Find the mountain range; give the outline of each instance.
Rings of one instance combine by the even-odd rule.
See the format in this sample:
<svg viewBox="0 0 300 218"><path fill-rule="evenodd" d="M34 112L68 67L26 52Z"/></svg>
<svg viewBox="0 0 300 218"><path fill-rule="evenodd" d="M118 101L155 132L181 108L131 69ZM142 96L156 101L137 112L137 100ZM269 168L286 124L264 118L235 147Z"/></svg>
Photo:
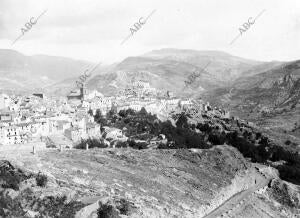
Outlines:
<svg viewBox="0 0 300 218"><path fill-rule="evenodd" d="M43 88L50 85L65 79L75 77L79 75L83 72L83 67L92 64L86 61L75 60L68 58L42 55L26 56L16 51L12 50L4 49L0 49L0 86L1 90L29 91L39 88Z"/></svg>
<svg viewBox="0 0 300 218"><path fill-rule="evenodd" d="M252 75L245 75L237 79L229 86L209 91L203 94L203 97L214 105L217 105L228 109L232 114L245 119L254 123L261 127L265 127L264 129L269 130L268 134L273 136L273 138L283 143L288 140L300 144L300 60L277 64L276 62L273 67L262 72Z"/></svg>
<svg viewBox="0 0 300 218"><path fill-rule="evenodd" d="M241 98L246 101L251 100L257 104L262 103L270 108L287 106L295 107L299 97L299 61L285 62L274 61L270 62L264 62L240 58L221 51L200 51L168 48L152 51L137 57L129 57L118 63L106 66L98 66L87 82L87 88L96 89L107 95L115 94L134 80L141 80L149 82L151 86L161 90L167 90L175 92L178 96L200 96L206 92L212 95L217 94L213 99L222 99L223 94L228 101L228 90L232 99ZM90 62L61 57L41 55L27 56L13 50L0 49L0 89L4 90L41 91L52 94L65 95L75 88L75 83L79 76L83 74L85 70L92 68L95 64Z"/></svg>
<svg viewBox="0 0 300 218"><path fill-rule="evenodd" d="M251 70L254 67L263 64L263 62L255 61L236 57L226 53L218 51L203 51L170 49L163 49L153 51L137 57L129 57L119 63L107 66L100 66L93 72L93 76L88 83L88 87L97 89L105 94L109 94L116 93L120 87L124 87L124 77L129 81L142 79L150 82L151 85L156 88L170 90L176 92L188 94L195 92L214 89L226 85L243 74L243 72ZM93 67L93 63L84 61L67 58L42 55L26 56L14 50L0 49L0 86L1 90L25 90L42 89L47 93L65 94L75 87L75 81L85 70ZM199 76L193 83L191 87L184 87L187 77L196 71Z"/></svg>
<svg viewBox="0 0 300 218"><path fill-rule="evenodd" d="M239 77L241 72L249 70L254 66L261 64L260 62L239 58L223 52L215 51L198 51L190 50L168 49L162 49L153 51L137 57L129 57L117 64L105 74L96 76L91 80L89 84L91 87L100 89L103 92L108 89L110 93L124 87L124 81L141 80L149 81L150 85L158 89L162 89L172 91L180 95L188 96L188 95L206 90L210 90L227 85L234 79ZM197 73L197 78L187 87L185 82L192 73Z"/></svg>
<svg viewBox="0 0 300 218"><path fill-rule="evenodd" d="M270 108L287 106L295 107L299 97L299 61L287 62L264 62L240 58L221 51L203 51L176 49L163 49L152 51L137 57L129 57L118 63L107 66L98 66L87 82L87 88L96 89L106 95L115 94L134 80L141 80L149 82L151 86L161 90L173 91L178 95L189 96L193 95L200 96L205 92L218 95L213 97L220 100L224 94L226 103L229 89L231 98L241 98L246 101L253 99L254 103L262 102ZM0 49L0 90L18 90L27 91L40 90L52 94L65 95L76 87L75 83L79 76L83 74L86 69L90 69L96 64L89 62L67 58L42 55L26 56L14 50ZM187 82L193 73L193 81ZM259 94L256 90L260 89Z"/></svg>
<svg viewBox="0 0 300 218"><path fill-rule="evenodd" d="M87 81L87 88L96 89L106 95L116 94L132 82L138 80L149 82L151 86L160 90L171 91L180 97L202 98L213 104L226 108L240 117L277 131L289 131L292 137L300 139L300 112L299 108L300 94L300 61L280 62L281 61L264 62L237 57L221 51L202 51L166 48L152 51L136 57L129 57L118 63L105 66L101 65L97 67ZM51 95L61 95L65 96L72 90L76 88L76 81L85 71L94 68L95 63L67 58L42 55L27 56L13 50L0 49L0 90L7 92L10 91L26 93L41 91Z"/></svg>

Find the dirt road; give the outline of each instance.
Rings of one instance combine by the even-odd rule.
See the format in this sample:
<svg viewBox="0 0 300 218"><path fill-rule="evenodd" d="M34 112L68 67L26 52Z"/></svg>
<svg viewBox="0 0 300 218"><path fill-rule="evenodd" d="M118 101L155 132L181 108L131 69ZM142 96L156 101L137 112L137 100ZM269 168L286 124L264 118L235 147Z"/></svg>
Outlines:
<svg viewBox="0 0 300 218"><path fill-rule="evenodd" d="M258 170L257 170L259 174L263 176L263 177L264 178L259 181L256 182L258 183L254 186L248 189L243 191L236 194L226 201L221 205L210 213L203 217L208 218L225 217L229 217L233 210L237 209L240 206L246 201L247 201L247 198L251 196L256 191L268 185L268 184L272 178L269 178L263 174Z"/></svg>

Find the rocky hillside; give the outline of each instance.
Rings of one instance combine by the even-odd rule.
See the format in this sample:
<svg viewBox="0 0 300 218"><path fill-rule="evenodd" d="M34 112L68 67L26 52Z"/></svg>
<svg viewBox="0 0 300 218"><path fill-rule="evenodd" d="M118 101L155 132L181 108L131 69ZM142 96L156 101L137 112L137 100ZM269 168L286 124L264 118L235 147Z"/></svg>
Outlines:
<svg viewBox="0 0 300 218"><path fill-rule="evenodd" d="M234 114L240 117L256 123L258 125L275 131L278 136L282 133L286 133L288 132L291 138L296 137L300 139L299 123L300 117L300 61L295 61L284 64L275 67L270 70L252 76L239 78L235 81L233 86L221 89L214 90L213 92L207 93L206 98L214 104L226 107Z"/></svg>
<svg viewBox="0 0 300 218"><path fill-rule="evenodd" d="M248 163L236 149L226 146L217 146L211 149L173 150L94 149L88 151L76 150L70 150L61 152L54 150L38 150L38 155L33 155L27 150L9 151L1 152L0 157L4 157L11 162L1 161L0 166L0 216L9 217L89 217L93 214L101 217L204 217L214 213L222 214L231 213L236 209L239 215L240 209L252 207L256 203L263 204L263 208L255 206L257 215L252 217L265 217L266 212L274 217L296 214L299 207L299 196L292 194L296 191L288 187L277 184L275 192L267 185L271 178L275 178L277 175L260 166L255 167ZM234 208L227 208L224 202L234 202L238 199L234 195L241 198ZM286 193L284 200L281 196L280 191ZM245 202L244 198L252 198L253 201ZM236 216L240 217L250 217L252 216ZM272 191L271 195L266 190ZM257 193L260 189L264 189Z"/></svg>
<svg viewBox="0 0 300 218"><path fill-rule="evenodd" d="M123 87L132 80L141 80L148 81L150 85L158 89L170 90L180 96L188 96L195 93L213 89L229 84L232 80L238 78L245 71L249 70L253 67L262 64L262 62L254 61L236 57L226 53L217 51L201 51L191 50L169 49L162 49L153 51L141 56L135 57L129 57L109 70L106 74L98 75L90 80L88 87L95 88L106 94L116 93L118 89ZM192 83L192 85L185 88L185 82L192 73L197 73L197 77Z"/></svg>

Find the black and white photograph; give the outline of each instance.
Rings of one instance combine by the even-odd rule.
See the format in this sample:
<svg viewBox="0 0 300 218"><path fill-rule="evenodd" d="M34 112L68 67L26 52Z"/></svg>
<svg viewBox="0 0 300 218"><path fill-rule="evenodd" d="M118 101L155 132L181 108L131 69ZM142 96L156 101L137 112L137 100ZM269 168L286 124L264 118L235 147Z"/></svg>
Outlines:
<svg viewBox="0 0 300 218"><path fill-rule="evenodd" d="M11 0L0 0L0 218L300 218L300 0Z"/></svg>

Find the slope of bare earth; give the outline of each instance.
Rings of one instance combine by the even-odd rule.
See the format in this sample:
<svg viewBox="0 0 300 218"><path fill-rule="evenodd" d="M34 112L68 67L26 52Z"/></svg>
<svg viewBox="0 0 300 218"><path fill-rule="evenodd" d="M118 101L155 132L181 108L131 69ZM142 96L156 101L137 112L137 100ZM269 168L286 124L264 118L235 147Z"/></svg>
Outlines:
<svg viewBox="0 0 300 218"><path fill-rule="evenodd" d="M68 150L60 152L56 150L39 150L35 156L25 149L0 151L0 160L4 158L10 162L2 162L3 168L0 162L0 209L0 216L13 217L96 217L97 209L101 208L100 212L103 213L108 210L117 217L139 217L203 217L212 213L216 213L221 216L233 211L233 205L228 208L225 204L235 204L236 217L244 217L240 202L247 197L255 197L253 193L262 189L275 177L274 171L250 164L236 149L225 145L205 150L194 149L190 150L148 150L114 149ZM291 198L289 194L284 196L290 201L288 205L284 204L288 201L281 198L281 190L288 194L288 188L276 183L277 192L272 192L268 195L256 194L262 196L257 198L265 205L264 212L258 211L251 217L266 217L265 213L278 217L286 215L295 215L299 206L299 194ZM35 179L39 171L48 176L48 184L44 187L38 186ZM14 175L18 179L12 184Z"/></svg>

